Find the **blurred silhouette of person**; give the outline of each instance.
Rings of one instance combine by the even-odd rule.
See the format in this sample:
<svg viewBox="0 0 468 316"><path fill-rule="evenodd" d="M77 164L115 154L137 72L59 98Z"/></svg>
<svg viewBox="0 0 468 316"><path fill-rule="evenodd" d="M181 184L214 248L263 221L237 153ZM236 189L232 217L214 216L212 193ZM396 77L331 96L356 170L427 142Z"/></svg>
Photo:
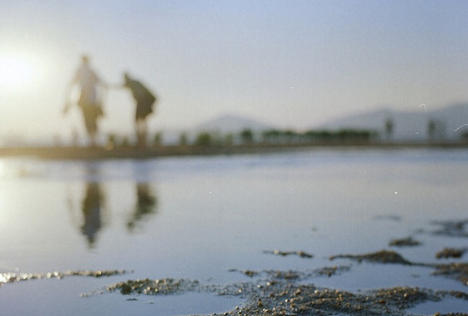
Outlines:
<svg viewBox="0 0 468 316"><path fill-rule="evenodd" d="M73 86L78 85L80 89L80 96L78 101L78 105L82 112L86 129L89 138L90 146L96 146L96 137L98 129L98 119L103 116L102 103L102 88L106 88L106 85L99 77L96 73L90 66L89 58L86 54L81 57L81 65L77 70L69 86L69 93L73 87ZM70 107L70 103L67 102L63 111L65 115Z"/></svg>
<svg viewBox="0 0 468 316"><path fill-rule="evenodd" d="M86 192L82 202L83 223L81 227L81 231L86 237L88 241L89 246L93 246L96 240L97 234L102 226L102 213L104 202L104 196L98 182L88 182L86 186Z"/></svg>
<svg viewBox="0 0 468 316"><path fill-rule="evenodd" d="M391 141L393 137L394 128L394 124L392 119L387 119L385 123L385 132L387 140L387 141Z"/></svg>
<svg viewBox="0 0 468 316"><path fill-rule="evenodd" d="M137 197L137 201L133 212L130 218L127 223L128 230L133 231L137 223L149 215L156 213L157 202L157 198L152 191L148 183L137 183L136 190Z"/></svg>
<svg viewBox="0 0 468 316"><path fill-rule="evenodd" d="M147 119L150 114L153 113L153 107L157 99L155 95L145 86L139 81L132 78L128 73L124 73L124 82L123 87L129 89L132 93L134 99L136 103L135 122L135 130L137 138L137 144L140 146L146 146L147 131L148 133Z"/></svg>

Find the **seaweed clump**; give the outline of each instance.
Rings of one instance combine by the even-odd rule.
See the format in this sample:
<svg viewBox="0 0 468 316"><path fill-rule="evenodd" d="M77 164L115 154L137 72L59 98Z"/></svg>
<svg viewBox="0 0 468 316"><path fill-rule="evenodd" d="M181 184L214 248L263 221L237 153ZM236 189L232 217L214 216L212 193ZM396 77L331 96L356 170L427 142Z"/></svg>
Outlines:
<svg viewBox="0 0 468 316"><path fill-rule="evenodd" d="M144 279L140 280L130 280L112 285L106 288L108 292L119 292L124 295L134 294L141 295L173 295L192 292L214 293L221 296L237 296L245 299L245 303L228 312L224 313L225 316L256 315L269 315L273 316L292 315L315 315L324 316L328 315L371 316L383 315L396 316L410 315L407 310L425 302L437 302L448 296L461 300L468 301L468 293L456 291L436 291L428 289L415 287L396 287L354 292L318 287L313 284L306 284L301 282L302 276L300 272L274 270L266 271L267 279L250 282L231 283L224 285L203 284L195 280L169 278L157 280ZM468 316L468 314L459 313L445 314L435 313L439 316ZM444 265L439 265L454 273L457 266L448 267ZM460 270L468 271L468 264ZM337 268L331 272L335 272L341 270Z"/></svg>
<svg viewBox="0 0 468 316"><path fill-rule="evenodd" d="M277 250L269 251L264 251L264 253L277 255L280 256L285 256L296 255L302 258L313 258L313 255L305 252L301 250L297 251L282 251L275 249Z"/></svg>
<svg viewBox="0 0 468 316"><path fill-rule="evenodd" d="M156 280L147 279L129 280L117 283L107 287L108 292L118 291L124 295L134 294L157 295L182 294L181 293L199 291L199 283L197 280L179 279L165 278L163 279L154 279Z"/></svg>
<svg viewBox="0 0 468 316"><path fill-rule="evenodd" d="M378 263L391 264L399 264L410 265L414 264L407 260L399 254L393 251L382 250L377 252L366 254L358 255L354 255L348 254L331 256L329 259L332 260L339 258L346 258L356 260L359 262L365 261Z"/></svg>
<svg viewBox="0 0 468 316"><path fill-rule="evenodd" d="M73 270L75 271L69 270L71 271L61 272L57 271L45 273L0 273L0 285L8 283L12 283L16 282L43 279L61 279L65 277L74 276L78 276L93 277L98 278L124 274L129 273L129 271L123 270Z"/></svg>
<svg viewBox="0 0 468 316"><path fill-rule="evenodd" d="M447 294L467 301L466 297L457 297L454 293L436 292L426 289L407 287L396 287L360 293L354 293L346 291L316 287L311 284L300 285L289 283L278 282L268 284L249 297L247 303L225 314L230 316L239 315L270 315L274 316L287 315L358 315L363 316L392 315L396 316L407 315L406 310L424 302L442 300ZM468 314L452 314L462 316L468 315Z"/></svg>
<svg viewBox="0 0 468 316"><path fill-rule="evenodd" d="M435 275L442 275L459 281L464 285L468 286L468 263L450 263L448 264L441 264L435 265L436 270L432 273Z"/></svg>
<svg viewBox="0 0 468 316"><path fill-rule="evenodd" d="M444 249L436 253L436 257L437 259L441 259L456 258L456 259L461 258L468 249L466 248L444 248Z"/></svg>
<svg viewBox="0 0 468 316"><path fill-rule="evenodd" d="M419 246L421 243L411 237L406 237L408 238L395 239L391 240L389 244L389 246L402 247L415 246Z"/></svg>
<svg viewBox="0 0 468 316"><path fill-rule="evenodd" d="M421 303L429 301L440 301L444 296L449 295L464 300L468 300L468 295L460 292L435 292L425 289L406 287L396 287L371 291L354 293L335 289L319 288L312 284L299 284L289 278L287 273L276 272L272 280L256 285L252 283L234 283L226 285L203 285L197 281L184 279L138 280L130 280L107 287L107 291L111 292L118 291L124 295L132 294L151 295L164 295L179 294L189 292L198 292L215 293L219 295L238 296L244 297L247 301L241 307L237 306L234 310L224 313L225 316L254 315L269 315L273 316L290 315L355 315L366 316L389 315L408 315L403 311Z"/></svg>

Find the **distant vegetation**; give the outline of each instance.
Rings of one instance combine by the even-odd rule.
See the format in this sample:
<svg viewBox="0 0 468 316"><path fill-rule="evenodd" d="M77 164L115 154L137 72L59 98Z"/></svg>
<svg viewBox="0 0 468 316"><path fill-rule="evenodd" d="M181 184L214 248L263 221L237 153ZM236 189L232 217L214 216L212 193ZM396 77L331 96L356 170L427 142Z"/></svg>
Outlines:
<svg viewBox="0 0 468 316"><path fill-rule="evenodd" d="M378 138L379 134L375 131L363 130L344 129L336 131L322 130L311 130L303 132L299 132L291 130L280 130L274 129L261 132L255 132L249 129L245 129L237 133L224 134L207 132L200 132L195 138L192 145L201 146L219 146L242 145L263 144L267 145L292 144L290 145L299 144L338 143L366 143ZM184 142L179 145L188 145L187 139L185 135Z"/></svg>
<svg viewBox="0 0 468 316"><path fill-rule="evenodd" d="M182 132L176 140L168 141L164 141L164 137L163 132L159 132L150 137L148 145L153 146L169 145L206 147L213 146L244 146L259 145L263 146L292 145L317 145L350 144L393 143L395 138L395 124L393 119L388 118L383 123L381 131L366 129L351 129L353 128L333 130L324 129L300 131L289 129L272 129L261 131L247 128L235 133L230 132L223 133L219 131L201 131L196 134L190 134L186 132ZM426 128L426 141L430 144L443 143L447 141L445 136L446 132L446 125L443 121L432 118L428 118ZM118 136L114 134L109 134L106 147L122 147L131 146L133 143L128 136ZM468 132L461 132L458 140L465 143L468 142Z"/></svg>
<svg viewBox="0 0 468 316"><path fill-rule="evenodd" d="M367 130L343 129L338 131L322 130L311 130L301 133L290 130L280 131L282 130L270 130L262 133L262 138L265 143L294 143L339 142L368 142L378 137L378 132Z"/></svg>
<svg viewBox="0 0 468 316"><path fill-rule="evenodd" d="M299 132L291 130L283 130L273 129L260 132L256 132L250 129L244 129L237 133L228 133L224 134L219 132L202 131L195 135L191 138L187 133L183 132L179 136L177 145L182 146L223 146L246 145L284 145L307 144L338 143L367 143L378 138L379 136L378 132L365 130L344 129L335 131L323 130L311 130L303 132ZM122 147L132 145L127 136L118 136L114 134L108 134L107 147ZM159 146L164 144L164 136L162 132L158 132L150 139L149 146Z"/></svg>

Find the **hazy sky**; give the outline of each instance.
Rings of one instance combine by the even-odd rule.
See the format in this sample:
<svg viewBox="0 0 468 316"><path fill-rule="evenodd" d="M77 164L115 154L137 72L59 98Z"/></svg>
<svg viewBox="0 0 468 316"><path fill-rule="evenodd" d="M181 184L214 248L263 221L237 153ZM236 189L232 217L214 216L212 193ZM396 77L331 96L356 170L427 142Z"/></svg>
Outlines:
<svg viewBox="0 0 468 316"><path fill-rule="evenodd" d="M0 4L0 136L15 135L26 132L28 136L57 135L67 138L75 127L82 134L83 128L80 113L76 109L64 117L61 110L66 99L66 87L79 63L80 54L88 53L93 66L103 79L114 84L122 83L122 71L128 71L149 86L160 98L156 114L150 121L153 130L170 127L190 127L220 114L233 113L254 118L283 127L298 128L311 128L333 118L358 111L385 106L407 111L416 110L424 103L428 111L455 102L468 101L468 1L401 1L265 0L160 1L152 0L129 1L119 0L2 0ZM132 132L134 107L130 94L126 90L108 92L105 104L106 117L102 122L102 132Z"/></svg>

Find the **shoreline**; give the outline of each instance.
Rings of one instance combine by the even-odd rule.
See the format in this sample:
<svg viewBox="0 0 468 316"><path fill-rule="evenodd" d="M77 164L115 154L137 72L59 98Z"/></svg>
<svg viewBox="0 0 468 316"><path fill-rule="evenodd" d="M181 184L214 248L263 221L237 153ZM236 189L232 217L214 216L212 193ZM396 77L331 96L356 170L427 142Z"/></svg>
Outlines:
<svg viewBox="0 0 468 316"><path fill-rule="evenodd" d="M248 144L223 146L219 145L205 146L198 146L186 145L135 147L136 146L115 147L111 148L105 147L67 147L63 146L37 147L0 147L0 157L30 157L42 159L59 160L91 160L114 159L149 159L163 157L196 156L232 155L245 154L262 154L277 153L289 151L320 149L378 149L387 150L410 149L420 149L424 148L431 149L468 149L468 143L370 143L351 142L347 143L325 143L303 144Z"/></svg>

